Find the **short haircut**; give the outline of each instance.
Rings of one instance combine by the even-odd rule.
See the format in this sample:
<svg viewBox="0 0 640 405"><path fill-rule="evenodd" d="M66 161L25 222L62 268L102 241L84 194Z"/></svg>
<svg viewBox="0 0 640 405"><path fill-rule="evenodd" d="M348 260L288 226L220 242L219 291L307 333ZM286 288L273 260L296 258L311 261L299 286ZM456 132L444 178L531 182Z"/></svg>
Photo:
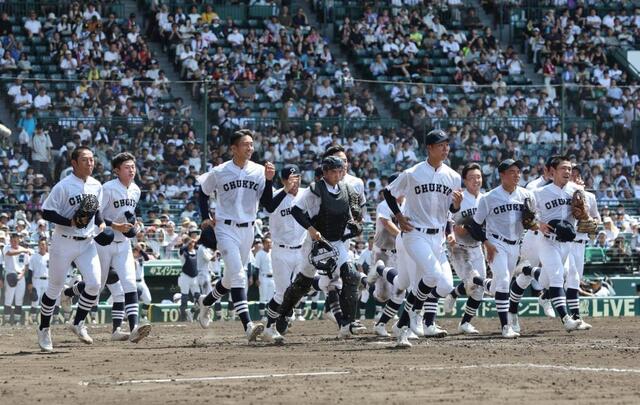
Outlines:
<svg viewBox="0 0 640 405"><path fill-rule="evenodd" d="M345 152L345 150L343 146L339 145L332 145L326 149L322 157L323 159L327 157L335 155L337 153L341 152Z"/></svg>
<svg viewBox="0 0 640 405"><path fill-rule="evenodd" d="M237 131L232 134L229 140L229 145L237 145L237 144L242 137L247 136L251 137L253 140L253 131L247 129L243 129Z"/></svg>
<svg viewBox="0 0 640 405"><path fill-rule="evenodd" d="M566 156L555 156L551 162L551 167L555 169L556 168L558 167L561 162L571 162L571 160Z"/></svg>
<svg viewBox="0 0 640 405"><path fill-rule="evenodd" d="M72 151L71 156L71 160L73 161L77 161L80 156L81 152L86 151L93 153L90 148L89 148L85 146L78 146Z"/></svg>
<svg viewBox="0 0 640 405"><path fill-rule="evenodd" d="M117 155L112 159L111 163L112 169L116 169L120 167L122 163L131 160L135 162L135 156L129 152L122 152Z"/></svg>
<svg viewBox="0 0 640 405"><path fill-rule="evenodd" d="M466 175L469 174L467 173L473 170L479 170L481 173L482 175L482 171L480 165L477 163L467 163L462 170L462 178L465 179L466 179Z"/></svg>

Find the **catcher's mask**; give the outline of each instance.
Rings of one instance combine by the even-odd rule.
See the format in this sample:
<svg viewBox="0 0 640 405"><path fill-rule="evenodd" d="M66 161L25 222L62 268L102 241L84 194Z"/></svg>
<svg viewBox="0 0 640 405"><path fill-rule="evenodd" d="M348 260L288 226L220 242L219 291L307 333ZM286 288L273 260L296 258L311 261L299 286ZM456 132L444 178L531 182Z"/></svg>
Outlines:
<svg viewBox="0 0 640 405"><path fill-rule="evenodd" d="M317 269L320 274L330 276L336 268L339 255L335 248L328 242L323 240L314 241L309 255L309 262Z"/></svg>

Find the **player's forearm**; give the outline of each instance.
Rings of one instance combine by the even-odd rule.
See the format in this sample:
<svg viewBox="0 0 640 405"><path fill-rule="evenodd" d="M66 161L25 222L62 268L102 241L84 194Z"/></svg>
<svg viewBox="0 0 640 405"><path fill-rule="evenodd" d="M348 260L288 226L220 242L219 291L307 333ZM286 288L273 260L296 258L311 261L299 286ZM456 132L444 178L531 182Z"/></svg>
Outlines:
<svg viewBox="0 0 640 405"><path fill-rule="evenodd" d="M286 192L283 190L274 197L273 196L272 181L267 180L265 185L265 189L260 199L260 203L264 206L266 210L270 213L274 212L286 196Z"/></svg>
<svg viewBox="0 0 640 405"><path fill-rule="evenodd" d="M94 222L96 226L99 226L103 224L104 222L104 220L100 211L99 209L98 211L96 211L94 218Z"/></svg>
<svg viewBox="0 0 640 405"><path fill-rule="evenodd" d="M395 215L396 215L400 212L400 208L395 198L388 189L384 188L383 195L389 207L393 213Z"/></svg>
<svg viewBox="0 0 640 405"><path fill-rule="evenodd" d="M43 210L43 217L46 221L65 226L71 226L71 219L62 216L56 212L51 210Z"/></svg>
<svg viewBox="0 0 640 405"><path fill-rule="evenodd" d="M199 193L198 204L199 208L201 217L203 221L209 219L210 219L209 206L209 196L203 192L201 185L200 187L199 185L198 192Z"/></svg>
<svg viewBox="0 0 640 405"><path fill-rule="evenodd" d="M297 206L294 205L291 210L291 213L294 218L303 228L308 230L312 225L310 219L306 213L302 211L302 209Z"/></svg>
<svg viewBox="0 0 640 405"><path fill-rule="evenodd" d="M453 203L452 203L449 208L449 211L452 213L457 213L460 209L460 207L457 207L457 209Z"/></svg>

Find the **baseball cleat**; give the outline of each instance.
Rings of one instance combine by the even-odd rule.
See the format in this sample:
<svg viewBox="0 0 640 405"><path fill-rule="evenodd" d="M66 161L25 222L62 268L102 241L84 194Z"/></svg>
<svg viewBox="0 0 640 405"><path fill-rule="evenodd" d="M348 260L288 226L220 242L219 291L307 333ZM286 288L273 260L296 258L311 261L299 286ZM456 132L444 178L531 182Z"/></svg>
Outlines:
<svg viewBox="0 0 640 405"><path fill-rule="evenodd" d="M541 294L538 298L538 302L539 304L543 309L545 315L550 318L555 318L555 314L551 301L547 299L542 298Z"/></svg>
<svg viewBox="0 0 640 405"><path fill-rule="evenodd" d="M300 314L299 315L295 317L295 320L299 322L306 321L306 317L305 319L304 315Z"/></svg>
<svg viewBox="0 0 640 405"><path fill-rule="evenodd" d="M63 291L60 297L60 307L63 313L66 314L70 314L72 310L72 297L70 297L66 296Z"/></svg>
<svg viewBox="0 0 640 405"><path fill-rule="evenodd" d="M508 339L514 339L520 336L519 334L515 332L511 326L512 325L507 324L502 327L502 337Z"/></svg>
<svg viewBox="0 0 640 405"><path fill-rule="evenodd" d="M399 327L397 322L392 325L392 333L394 337L398 338L402 332L402 327Z"/></svg>
<svg viewBox="0 0 640 405"><path fill-rule="evenodd" d="M519 319L518 314L514 314L510 312L507 313L508 320L508 324L512 326L513 331L519 334L521 331L521 327L519 323Z"/></svg>
<svg viewBox="0 0 640 405"><path fill-rule="evenodd" d="M423 337L425 334L423 326L422 317L417 312L413 311L409 311L410 324L410 328L414 334L415 334L419 337Z"/></svg>
<svg viewBox="0 0 640 405"><path fill-rule="evenodd" d="M263 335L263 340L271 342L280 343L282 343L284 340L283 336L279 333L275 327L275 325L270 326L272 327L265 328Z"/></svg>
<svg viewBox="0 0 640 405"><path fill-rule="evenodd" d="M338 339L346 339L351 337L352 336L351 325L349 324L347 324L339 328L338 335Z"/></svg>
<svg viewBox="0 0 640 405"><path fill-rule="evenodd" d="M568 315L565 315L562 320L562 322L564 325L566 331L569 332L574 331L572 330L577 330L580 324L580 320L575 320Z"/></svg>
<svg viewBox="0 0 640 405"><path fill-rule="evenodd" d="M443 338L447 336L448 336L448 332L445 330L439 327L435 324L431 324L433 325L427 326L425 324L424 331L424 336L427 337Z"/></svg>
<svg viewBox="0 0 640 405"><path fill-rule="evenodd" d="M130 334L121 330L121 327L117 327L115 331L113 331L111 337L111 341L125 341L129 340L129 338Z"/></svg>
<svg viewBox="0 0 640 405"><path fill-rule="evenodd" d="M375 264L374 268L369 270L369 272L367 276L367 282L369 285L373 285L377 280L379 278L378 269L382 272L382 271L385 267L385 263L381 260L378 260Z"/></svg>
<svg viewBox="0 0 640 405"><path fill-rule="evenodd" d="M390 335L386 329L386 325L382 323L377 323L379 324L374 325L374 331L377 336L384 337L389 337Z"/></svg>
<svg viewBox="0 0 640 405"><path fill-rule="evenodd" d="M84 321L81 321L78 325L70 324L69 329L78 337L80 341L86 344L91 344L93 343L93 339L88 335L87 329Z"/></svg>
<svg viewBox="0 0 640 405"><path fill-rule="evenodd" d="M421 338L415 334L411 329L409 329L408 334L408 339L413 340L417 340Z"/></svg>
<svg viewBox="0 0 640 405"><path fill-rule="evenodd" d="M445 298L443 302L443 309L446 314L450 314L453 313L454 307L455 309L456 299L450 294L448 294Z"/></svg>
<svg viewBox="0 0 640 405"><path fill-rule="evenodd" d="M408 348L412 347L412 345L409 341L408 334L411 330L407 327L405 326L401 328L400 333L397 339L396 347L403 348Z"/></svg>
<svg viewBox="0 0 640 405"><path fill-rule="evenodd" d="M523 274L523 272L524 268L529 267L531 267L531 265L529 261L527 260L521 260L516 267L514 273L513 277L517 277L519 274Z"/></svg>
<svg viewBox="0 0 640 405"><path fill-rule="evenodd" d="M367 328L360 321L356 320L350 324L350 329L352 334L354 335L358 335L363 333L366 332Z"/></svg>
<svg viewBox="0 0 640 405"><path fill-rule="evenodd" d="M459 332L464 334L467 335L477 335L481 333L471 324L472 323L467 322L459 324L458 329Z"/></svg>
<svg viewBox="0 0 640 405"><path fill-rule="evenodd" d="M464 285L467 296L471 295L472 292L477 288L481 288L481 287L475 284L473 280L476 277L480 277L480 274L475 270L471 270L468 276L465 280L463 280Z"/></svg>
<svg viewBox="0 0 640 405"><path fill-rule="evenodd" d="M48 352L52 352L53 350L52 339L51 340L50 328L45 328L41 330L38 327L37 331L38 343L42 351Z"/></svg>
<svg viewBox="0 0 640 405"><path fill-rule="evenodd" d="M150 332L152 327L151 324L139 324L135 326L135 327L131 332L129 337L129 341L133 343L137 343L149 335Z"/></svg>
<svg viewBox="0 0 640 405"><path fill-rule="evenodd" d="M584 321L583 319L579 318L577 320L579 323L577 330L590 330L592 327L592 325Z"/></svg>
<svg viewBox="0 0 640 405"><path fill-rule="evenodd" d="M263 324L261 323L257 323L249 322L246 329L245 333L247 337L249 342L254 342L256 341L258 336L262 335L263 332L265 328Z"/></svg>
<svg viewBox="0 0 640 405"><path fill-rule="evenodd" d="M199 323L202 328L208 328L211 322L211 308L206 306L203 302L205 298L202 294L198 299L198 303L199 309L198 319Z"/></svg>

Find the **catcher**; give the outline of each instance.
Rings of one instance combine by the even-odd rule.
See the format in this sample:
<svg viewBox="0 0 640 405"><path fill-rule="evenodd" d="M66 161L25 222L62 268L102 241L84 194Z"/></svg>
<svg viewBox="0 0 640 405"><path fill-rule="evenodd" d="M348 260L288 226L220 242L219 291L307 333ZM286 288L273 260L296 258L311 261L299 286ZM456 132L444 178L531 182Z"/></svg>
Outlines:
<svg viewBox="0 0 640 405"><path fill-rule="evenodd" d="M279 333L285 334L288 324L286 317L309 290L317 271L320 275L319 287L327 294L326 302L335 317L339 327L338 338L345 338L351 335L351 322L344 315L340 303L340 291L343 287L341 273L347 271L348 252L343 239L359 235L361 229L352 218L359 215L358 208L349 203L354 200L351 196L355 192L351 186L341 180L345 169L344 161L334 155L323 159L322 163L323 177L297 196L293 202L291 213L295 219L308 233L302 248L302 256L310 258L285 292L279 311L280 315L275 325Z"/></svg>
<svg viewBox="0 0 640 405"><path fill-rule="evenodd" d="M49 328L56 301L62 292L67 272L74 261L83 277L85 288L80 296L74 321L70 326L71 331L85 344L90 344L94 341L88 334L84 322L87 314L96 303L101 285L101 269L95 243L110 243L114 234L101 233L105 230L105 224L102 217L100 204L103 192L102 185L91 176L94 168L94 155L89 148L81 146L76 148L71 155L73 173L56 184L43 204L43 218L55 224L50 250L49 282L46 292L42 295L40 323L37 333L39 345L43 351L53 351L53 346ZM94 235L100 234L94 243Z"/></svg>
<svg viewBox="0 0 640 405"><path fill-rule="evenodd" d="M584 330L591 329L591 325L581 319L579 308L579 291L584 269L584 259L586 246L590 238L594 238L597 231L598 225L601 220L597 205L596 198L594 194L585 190L579 189L574 192L571 203L572 215L578 220L576 230L576 236L574 240L569 243L569 257L565 264L566 292L567 305L569 312L573 319L579 321L578 330ZM571 177L572 182L578 187L584 187L580 168L574 165L572 168Z"/></svg>

